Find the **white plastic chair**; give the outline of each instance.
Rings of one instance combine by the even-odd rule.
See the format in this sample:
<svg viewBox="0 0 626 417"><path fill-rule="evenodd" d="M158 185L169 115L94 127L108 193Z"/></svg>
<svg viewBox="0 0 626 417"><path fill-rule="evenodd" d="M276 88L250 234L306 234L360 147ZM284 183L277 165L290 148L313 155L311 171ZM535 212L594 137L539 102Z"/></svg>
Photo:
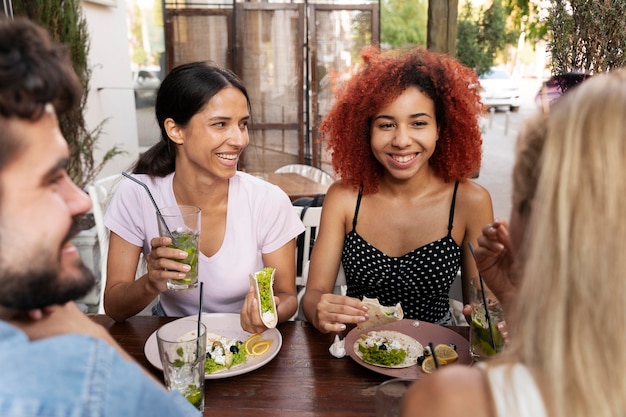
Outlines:
<svg viewBox="0 0 626 417"><path fill-rule="evenodd" d="M99 265L98 272L99 299L97 313L100 314L105 314L104 305L104 293L106 285L107 273L107 266L109 242L109 231L104 224L104 214L109 204L111 198L118 184L123 178L122 174L118 174L103 178L93 183L87 190L92 202L92 209L96 226L96 231L98 239L98 262L94 264ZM144 274L146 270L143 254L140 256L136 274L136 278ZM138 315L150 315L152 306L158 301L158 297L142 310Z"/></svg>
<svg viewBox="0 0 626 417"><path fill-rule="evenodd" d="M104 223L104 214L109 203L111 197L117 185L122 178L122 175L118 174L99 179L87 188L88 193L92 201L92 207L98 240L99 256L99 261L95 264L99 266L97 273L98 275L99 296L97 314L105 314L103 302L104 292L106 284L109 232Z"/></svg>
<svg viewBox="0 0 626 417"><path fill-rule="evenodd" d="M331 185L334 181L333 177L326 172L316 167L300 164L291 164L280 167L274 171L277 173L296 173L310 179L323 185Z"/></svg>
<svg viewBox="0 0 626 417"><path fill-rule="evenodd" d="M302 221L305 227L302 252L303 273L299 276L296 276L296 285L301 288L298 294L298 310L291 319L295 320L299 313L300 308L299 307L301 298L304 293L304 287L306 283L304 276L304 267L308 267L308 263L310 256L310 242L315 240L319 231L319 227L321 218L322 207L308 207L302 219ZM294 206L294 211L300 216L304 207ZM299 257L300 253L296 250L296 264Z"/></svg>
<svg viewBox="0 0 626 417"><path fill-rule="evenodd" d="M315 240L319 231L322 209L324 207L308 207L302 220L305 227L304 238L304 243L302 251L302 258L303 266L307 263L310 258L310 242ZM302 283L297 285L305 285L305 282ZM302 275L299 280L302 281Z"/></svg>

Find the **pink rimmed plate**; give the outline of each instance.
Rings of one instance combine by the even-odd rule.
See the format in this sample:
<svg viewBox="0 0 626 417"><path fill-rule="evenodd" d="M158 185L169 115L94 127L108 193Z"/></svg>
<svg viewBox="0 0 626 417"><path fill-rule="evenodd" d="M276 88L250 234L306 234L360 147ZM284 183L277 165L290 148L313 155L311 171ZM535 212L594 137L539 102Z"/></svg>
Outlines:
<svg viewBox="0 0 626 417"><path fill-rule="evenodd" d="M402 378L419 379L426 375L422 372L421 367L416 364L412 366L404 368L390 368L377 366L364 361L358 356L354 350L354 345L361 334L365 334L371 331L382 330L392 330L409 336L417 340L425 347L432 342L434 347L438 344L448 344L453 343L456 347L459 358L455 363L470 365L472 361L469 350L469 343L464 337L452 330L445 327L422 321L404 319L393 323L362 330L356 328L352 329L346 336L345 341L345 349L349 356L360 365L377 373L396 378Z"/></svg>

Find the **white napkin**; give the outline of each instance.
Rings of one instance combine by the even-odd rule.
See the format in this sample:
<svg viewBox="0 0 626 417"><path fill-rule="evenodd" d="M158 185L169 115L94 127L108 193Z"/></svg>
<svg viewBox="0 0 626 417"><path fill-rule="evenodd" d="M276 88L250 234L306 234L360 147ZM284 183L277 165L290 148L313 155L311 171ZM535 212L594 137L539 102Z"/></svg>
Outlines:
<svg viewBox="0 0 626 417"><path fill-rule="evenodd" d="M345 337L344 339L340 339L339 335L335 335L334 343L330 346L329 351L331 355L337 358L341 358L345 356L346 355L345 344Z"/></svg>

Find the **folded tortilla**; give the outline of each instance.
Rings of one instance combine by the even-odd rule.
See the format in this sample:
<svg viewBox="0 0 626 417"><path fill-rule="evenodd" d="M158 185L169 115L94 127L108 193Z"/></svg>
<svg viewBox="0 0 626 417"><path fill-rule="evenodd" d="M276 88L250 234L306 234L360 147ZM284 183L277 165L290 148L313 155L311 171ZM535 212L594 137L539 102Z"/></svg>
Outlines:
<svg viewBox="0 0 626 417"><path fill-rule="evenodd" d="M368 308L369 319L357 325L357 329L364 330L374 327L380 326L403 319L403 311L400 302L394 306L382 306L377 298L371 298L363 297L363 302Z"/></svg>
<svg viewBox="0 0 626 417"><path fill-rule="evenodd" d="M264 324L269 328L274 328L278 323L278 319L277 310L274 297L273 286L275 272L275 268L266 267L263 270L250 274L250 284L254 287L258 302L260 316Z"/></svg>
<svg viewBox="0 0 626 417"><path fill-rule="evenodd" d="M397 331L385 330L371 331L360 335L353 345L353 350L359 358L366 362L376 366L388 368L404 368L416 365L418 357L424 355L424 349L422 344L415 339L407 335ZM405 359L400 363L396 365L386 365L367 361L359 348L359 344L363 344L366 348L374 345L379 346L383 344L386 346L386 350L395 349L403 349L406 353Z"/></svg>

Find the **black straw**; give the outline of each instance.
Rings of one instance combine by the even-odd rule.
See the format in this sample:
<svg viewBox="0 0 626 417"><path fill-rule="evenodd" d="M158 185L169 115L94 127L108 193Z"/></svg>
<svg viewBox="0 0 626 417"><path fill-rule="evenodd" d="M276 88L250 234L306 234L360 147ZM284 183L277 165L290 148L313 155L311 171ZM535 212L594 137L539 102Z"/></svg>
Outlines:
<svg viewBox="0 0 626 417"><path fill-rule="evenodd" d="M146 184L142 182L130 175L125 172L122 172L122 175L131 180L142 186L146 191L154 206L156 210L157 216L164 226L170 238L174 239L174 238L161 213L149 189Z"/></svg>
<svg viewBox="0 0 626 417"><path fill-rule="evenodd" d="M429 342L429 346L431 351L431 355L432 355L435 367L437 370L439 367L439 361L436 355L435 350L435 349L432 342Z"/></svg>
<svg viewBox="0 0 626 417"><path fill-rule="evenodd" d="M481 290L483 304L484 306L485 316L489 330L491 340L491 344L495 353L496 350L495 340L494 336L488 307L485 294L484 283L482 276L479 271L479 278ZM468 244L471 254L476 262L476 258L475 253L471 242L469 242Z"/></svg>
<svg viewBox="0 0 626 417"><path fill-rule="evenodd" d="M199 353L200 339L200 328L203 304L203 282L200 282L200 286L199 303L198 315L197 324L197 334L198 338L197 345L197 356L199 356L200 352Z"/></svg>

